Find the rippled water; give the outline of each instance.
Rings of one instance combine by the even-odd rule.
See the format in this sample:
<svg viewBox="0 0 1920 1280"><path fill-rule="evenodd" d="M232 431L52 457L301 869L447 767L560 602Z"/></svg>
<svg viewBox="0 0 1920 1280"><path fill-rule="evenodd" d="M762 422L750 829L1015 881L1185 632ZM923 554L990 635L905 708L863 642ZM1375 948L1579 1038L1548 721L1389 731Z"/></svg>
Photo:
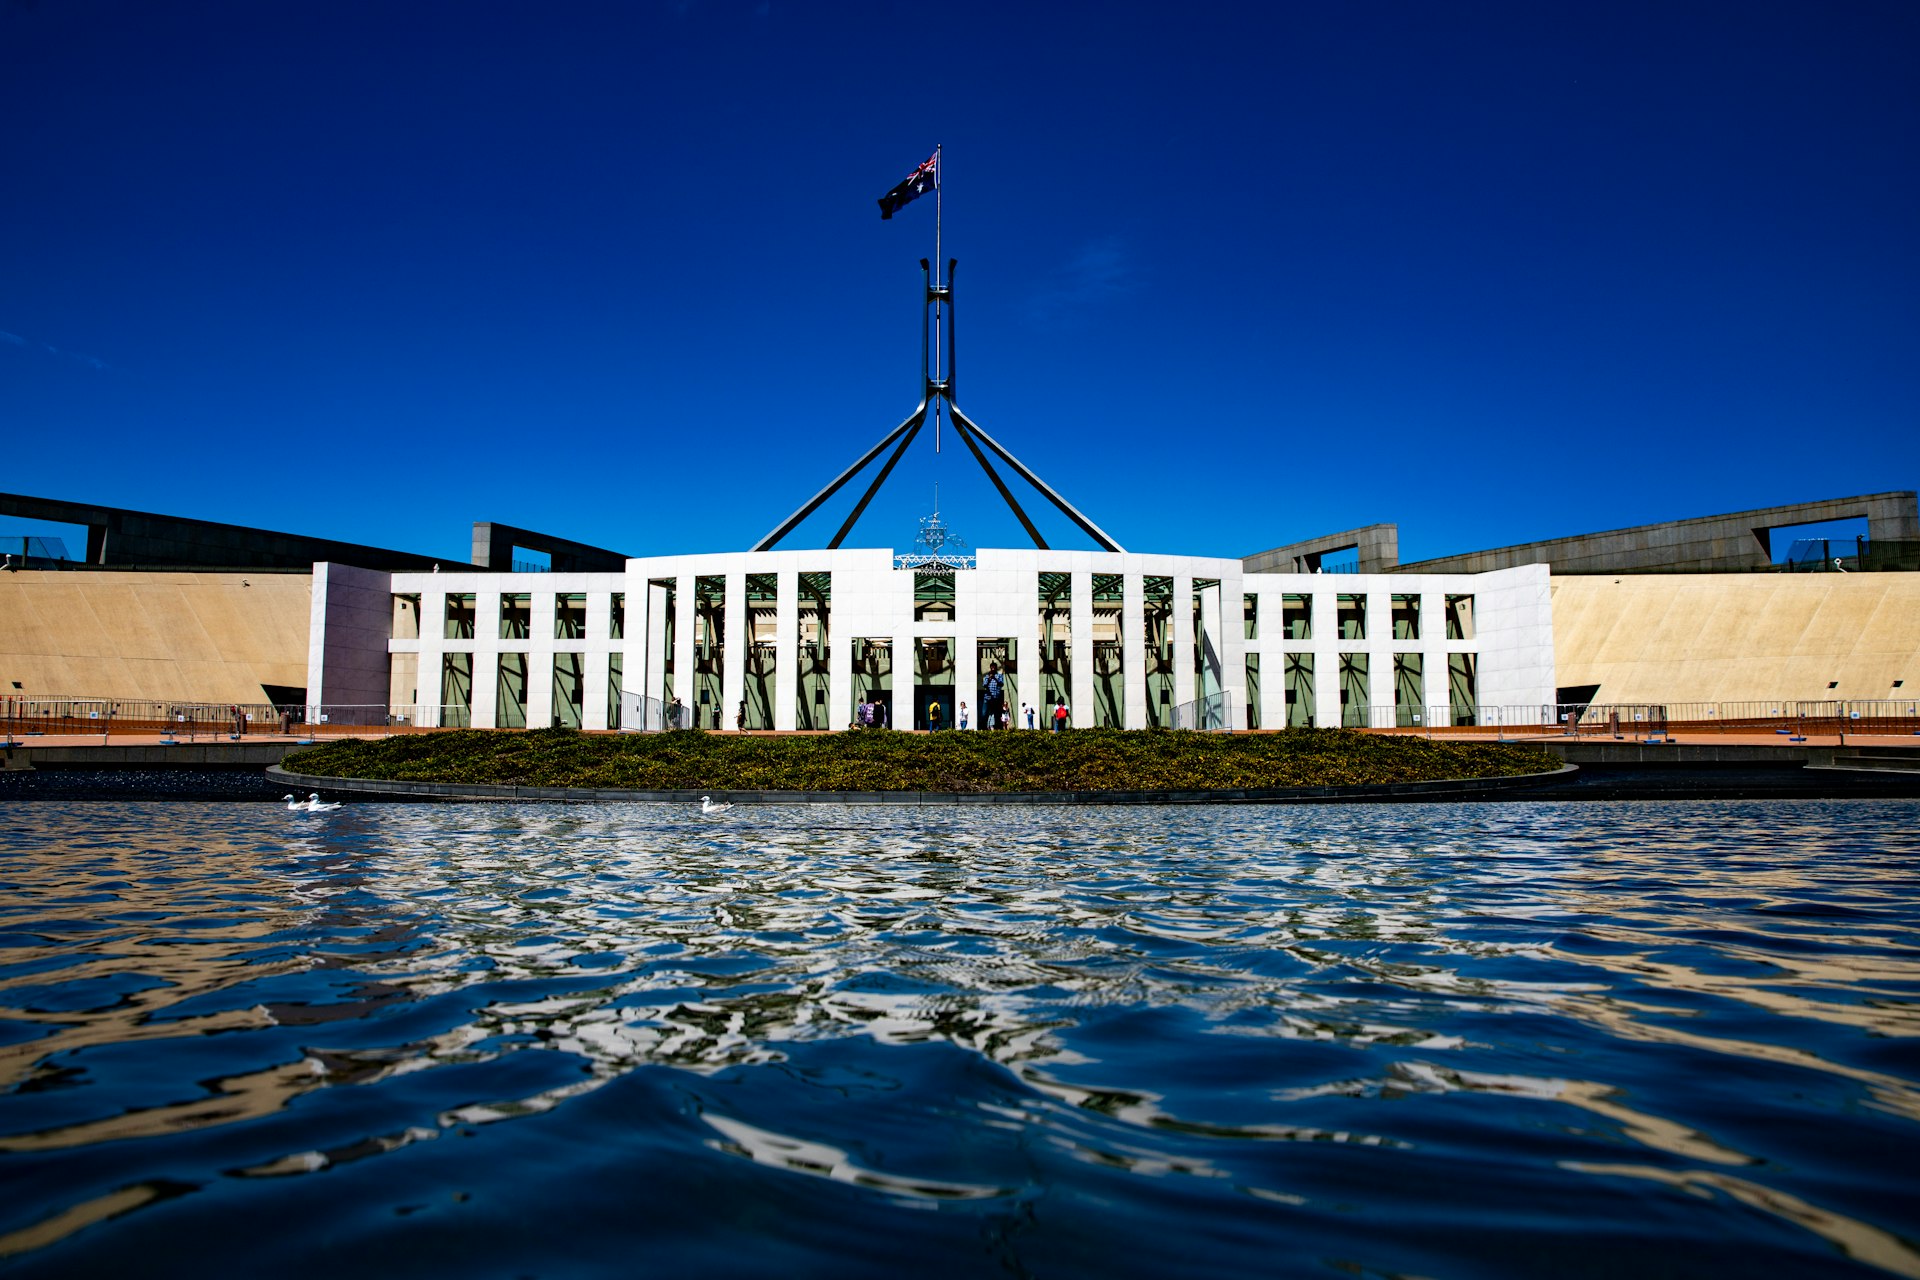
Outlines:
<svg viewBox="0 0 1920 1280"><path fill-rule="evenodd" d="M745 807L712 821L681 807L357 806L306 817L255 804L15 804L0 810L0 1270L53 1275L1220 1275L1920 1275L1920 803L1854 802L1025 810Z"/></svg>

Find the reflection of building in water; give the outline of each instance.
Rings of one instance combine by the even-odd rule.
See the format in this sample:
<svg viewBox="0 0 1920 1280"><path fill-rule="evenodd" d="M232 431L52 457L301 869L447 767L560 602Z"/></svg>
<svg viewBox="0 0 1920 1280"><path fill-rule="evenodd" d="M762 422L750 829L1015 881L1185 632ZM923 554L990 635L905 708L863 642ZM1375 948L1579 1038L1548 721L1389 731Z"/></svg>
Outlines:
<svg viewBox="0 0 1920 1280"><path fill-rule="evenodd" d="M50 1033L0 1051L7 1084L83 1088L87 1049L217 1033L250 1068L218 1079L162 1081L178 1095L132 1111L0 1136L0 1152L44 1152L268 1118L316 1089L373 1086L407 1074L543 1052L563 1068L518 1091L424 1105L377 1131L251 1155L235 1176L293 1176L396 1150L461 1128L540 1114L643 1066L665 1066L700 1075L786 1059L811 1045L854 1039L891 1049L950 1045L1005 1070L997 1120L1040 1129L1071 1154L1147 1174L1218 1172L1163 1137L1385 1146L1404 1141L1393 1133L1286 1123L1326 1097L1446 1093L1500 1107L1573 1108L1551 1122L1704 1169L1675 1175L1739 1198L1773 1193L1733 1173L1768 1157L1692 1127L1601 1079L1470 1070L1465 1026L1556 1018L1617 1042L1666 1046L1847 1083L1884 1111L1920 1120L1911 1081L1670 1016L1672 1002L1740 1001L1771 1018L1818 1020L1888 1037L1915 1034L1915 1013L1899 1002L1920 967L1901 955L1791 946L1765 950L1766 966L1691 964L1631 892L1602 893L1531 826L1485 842L1519 855L1507 866L1483 853L1486 825L1439 838L1399 826L1297 827L1205 859L1164 859L1165 832L1099 835L1074 852L1028 817L973 819L938 836L778 825L694 841L603 813L499 810L463 824L442 811L385 817L377 841L301 836L203 844L207 875L152 878L157 862L107 866L120 924L74 966L0 980L0 992L139 975L85 1010L7 1012ZM1238 1121L1188 1114L1074 1033L1110 1010L1182 1010L1207 1024L1167 1053L1208 1054L1220 1037L1322 1044L1340 1051L1328 1071L1267 1095L1276 1110ZM871 1168L843 1150L706 1109L715 1149L790 1171L936 1199L986 1197L998 1189ZM1855 1251L1889 1248L1885 1234L1789 1196L1757 1204ZM140 1183L0 1241L0 1252L37 1246L163 1191ZM1117 1121L1128 1136L1095 1146L1060 1115ZM25 966L75 957L77 943L53 940L9 954ZM1489 914L1543 924L1516 946L1489 939ZM1551 941L1573 919L1601 949L1565 950ZM1590 1168L1608 1178L1655 1167L1624 1160ZM281 988L274 980L312 971L336 981ZM1710 954L1748 956L1747 933ZM1797 943L1799 923L1764 925ZM433 1077L406 1086L434 1098Z"/></svg>

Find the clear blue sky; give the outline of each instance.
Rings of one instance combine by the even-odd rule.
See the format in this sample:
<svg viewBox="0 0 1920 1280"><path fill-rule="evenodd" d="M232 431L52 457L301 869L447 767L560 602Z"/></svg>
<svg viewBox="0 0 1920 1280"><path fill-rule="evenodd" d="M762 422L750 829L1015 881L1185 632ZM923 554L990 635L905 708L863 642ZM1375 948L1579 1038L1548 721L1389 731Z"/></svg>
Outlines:
<svg viewBox="0 0 1920 1280"><path fill-rule="evenodd" d="M905 415L917 400L919 259L934 250L931 199L882 222L875 201L940 142L946 146L945 251L959 259L961 406L1130 549L1230 556L1373 521L1398 521L1406 558L1752 506L1920 484L1920 5L1903 0L1588 3L962 4L697 0L535 4L337 0L0 0L0 489L255 524L465 559L473 519L505 521L639 554L745 548ZM939 482L947 522L977 546L1024 543L952 437L919 445L849 543L906 547ZM785 545L823 545L839 521L818 516ZM1056 517L1042 523L1057 545L1089 545Z"/></svg>

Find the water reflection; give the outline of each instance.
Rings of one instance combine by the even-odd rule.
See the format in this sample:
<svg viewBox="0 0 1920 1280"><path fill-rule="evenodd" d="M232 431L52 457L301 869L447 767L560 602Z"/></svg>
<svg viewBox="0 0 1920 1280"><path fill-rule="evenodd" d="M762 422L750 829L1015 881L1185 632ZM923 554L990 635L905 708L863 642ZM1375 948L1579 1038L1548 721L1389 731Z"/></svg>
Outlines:
<svg viewBox="0 0 1920 1280"><path fill-rule="evenodd" d="M21 1206L6 1222L0 1254L24 1254L226 1178L282 1182L505 1121L540 1117L648 1067L672 1068L700 1098L701 1148L764 1170L819 1179L930 1207L1031 1198L1070 1175L1032 1173L1040 1149L1103 1177L1193 1178L1283 1207L1315 1204L1313 1179L1278 1189L1270 1149L1371 1151L1382 1172L1458 1149L1522 1167L1545 1187L1655 1185L1687 1202L1715 1192L1884 1271L1920 1276L1920 1261L1885 1208L1889 1178L1915 1203L1916 1176L1857 1156L1916 1136L1920 1082L1894 1044L1920 1034L1920 933L1914 896L1917 805L1718 804L1023 812L746 808L719 824L680 809L362 806L304 818L251 806L12 806L0 819L7 887L0 909L0 1157L29 1172L125 1143L124 1168L57 1179L67 1199ZM896 1090L978 1142L1017 1137L1029 1171L1016 1181L981 1179L863 1151L873 1135L795 1132L727 1110L697 1084L795 1063L835 1044L874 1068L937 1044L992 1066L997 1083L977 1097L917 1097L908 1069ZM370 1130L346 1108L318 1134L296 1102L331 1089L409 1101L372 1108L397 1122ZM249 1134L192 1180L142 1151L225 1129ZM1417 1192L1381 1174L1380 1208ZM1794 1169L1820 1175L1797 1195Z"/></svg>

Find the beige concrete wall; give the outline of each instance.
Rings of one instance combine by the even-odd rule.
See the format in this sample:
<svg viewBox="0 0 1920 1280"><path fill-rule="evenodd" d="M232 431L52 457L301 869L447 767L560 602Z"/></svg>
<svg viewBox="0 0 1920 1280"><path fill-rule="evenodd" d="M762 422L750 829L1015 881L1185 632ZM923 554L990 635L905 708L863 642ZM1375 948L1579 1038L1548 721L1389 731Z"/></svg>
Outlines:
<svg viewBox="0 0 1920 1280"><path fill-rule="evenodd" d="M311 577L307 574L27 571L0 574L0 694L255 703L265 700L262 683L304 688L307 681Z"/></svg>
<svg viewBox="0 0 1920 1280"><path fill-rule="evenodd" d="M1597 702L1620 703L1802 699L1899 699L1920 696L1920 573L1800 574L1794 573L1553 577L1552 588L1557 683L1562 687L1598 684Z"/></svg>

